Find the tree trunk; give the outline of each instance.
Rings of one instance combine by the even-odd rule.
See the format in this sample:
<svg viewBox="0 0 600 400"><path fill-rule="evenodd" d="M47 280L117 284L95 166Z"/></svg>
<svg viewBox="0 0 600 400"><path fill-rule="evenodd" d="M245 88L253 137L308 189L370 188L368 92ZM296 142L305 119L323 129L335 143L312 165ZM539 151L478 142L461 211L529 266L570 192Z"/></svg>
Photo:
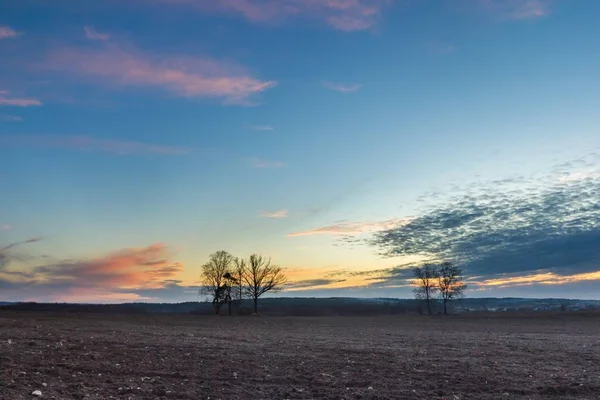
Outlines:
<svg viewBox="0 0 600 400"><path fill-rule="evenodd" d="M257 314L258 314L258 299L256 296L254 299L254 313Z"/></svg>
<svg viewBox="0 0 600 400"><path fill-rule="evenodd" d="M447 300L444 300L443 304L444 306L444 315L447 315Z"/></svg>
<svg viewBox="0 0 600 400"><path fill-rule="evenodd" d="M228 315L231 316L232 305L231 304L231 300L229 300L228 303Z"/></svg>
<svg viewBox="0 0 600 400"><path fill-rule="evenodd" d="M432 299L428 298L427 299L428 315L431 315L431 300Z"/></svg>

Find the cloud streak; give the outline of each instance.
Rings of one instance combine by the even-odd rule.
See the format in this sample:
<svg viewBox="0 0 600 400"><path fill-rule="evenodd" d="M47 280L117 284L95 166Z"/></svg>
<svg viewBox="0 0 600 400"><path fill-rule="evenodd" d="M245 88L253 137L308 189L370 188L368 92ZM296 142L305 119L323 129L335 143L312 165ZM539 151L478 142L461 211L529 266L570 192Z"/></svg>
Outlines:
<svg viewBox="0 0 600 400"><path fill-rule="evenodd" d="M13 115L5 114L0 114L0 121L7 122L20 122L24 119L22 117Z"/></svg>
<svg viewBox="0 0 600 400"><path fill-rule="evenodd" d="M253 168L263 169L276 168L280 168L285 167L285 163L277 161L269 161L257 158L253 158L251 161L251 164Z"/></svg>
<svg viewBox="0 0 600 400"><path fill-rule="evenodd" d="M0 106L10 106L21 107L40 106L42 105L41 101L35 98L31 98L17 97L9 96L10 92L4 90L0 90Z"/></svg>
<svg viewBox="0 0 600 400"><path fill-rule="evenodd" d="M182 155L189 154L191 150L184 147L162 146L133 141L102 139L98 139L86 136L70 136L26 135L5 135L0 138L0 144L7 146L30 147L48 149L63 149L88 152L101 152L122 155Z"/></svg>
<svg viewBox="0 0 600 400"><path fill-rule="evenodd" d="M551 11L550 9L551 1L549 0L477 0L477 4L485 11L498 16L501 20L516 20L537 19L549 15Z"/></svg>
<svg viewBox="0 0 600 400"><path fill-rule="evenodd" d="M264 211L260 213L260 216L263 217L271 219L279 219L286 218L290 215L289 214L288 210L286 210L282 209L277 211L271 212Z"/></svg>
<svg viewBox="0 0 600 400"><path fill-rule="evenodd" d="M7 26L0 26L0 40L5 39L14 38L16 37L20 34L13 29Z"/></svg>
<svg viewBox="0 0 600 400"><path fill-rule="evenodd" d="M69 75L73 74L81 78L92 78L95 84L100 81L119 87L132 87L157 88L184 98L220 98L224 104L252 105L250 98L276 86L277 82L260 80L252 77L241 67L206 57L202 58L187 56L166 56L146 54L132 47L126 47L108 44L99 49L75 48L66 47L51 52L42 64L40 68Z"/></svg>
<svg viewBox="0 0 600 400"><path fill-rule="evenodd" d="M93 40L105 41L110 39L111 35L105 33L101 33L97 31L92 27L88 26L85 26L84 29L85 34L88 39Z"/></svg>
<svg viewBox="0 0 600 400"><path fill-rule="evenodd" d="M286 236L291 237L310 236L319 235L353 236L368 233L376 232L407 224L411 220L406 218L396 218L382 221L344 222L323 227L291 233Z"/></svg>
<svg viewBox="0 0 600 400"><path fill-rule="evenodd" d="M44 239L40 237L36 237L27 240L16 242L11 243L7 245L3 245L0 249L0 272L3 272L5 267L13 260L21 260L27 257L20 256L13 253L14 248L24 245L38 242ZM2 225L2 230L9 230L13 228L9 225L5 224Z"/></svg>
<svg viewBox="0 0 600 400"><path fill-rule="evenodd" d="M250 127L251 130L256 131L273 131L274 129L272 126L268 125L257 125L259 126L254 126Z"/></svg>
<svg viewBox="0 0 600 400"><path fill-rule="evenodd" d="M240 15L251 22L258 23L278 22L293 17L302 16L322 21L334 29L348 32L366 30L372 28L378 24L383 10L393 0L226 0L218 1L192 0L157 0L162 3L172 5L185 5L205 13L228 13Z"/></svg>
<svg viewBox="0 0 600 400"><path fill-rule="evenodd" d="M362 88L362 84L346 84L338 83L327 81L326 81L322 83L322 84L325 88L342 93L346 94L356 92Z"/></svg>

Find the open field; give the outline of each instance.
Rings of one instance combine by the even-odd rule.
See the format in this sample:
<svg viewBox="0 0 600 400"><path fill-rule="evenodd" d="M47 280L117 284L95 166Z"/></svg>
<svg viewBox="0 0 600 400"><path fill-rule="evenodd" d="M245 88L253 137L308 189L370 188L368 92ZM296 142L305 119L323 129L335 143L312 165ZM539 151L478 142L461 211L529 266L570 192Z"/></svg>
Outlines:
<svg viewBox="0 0 600 400"><path fill-rule="evenodd" d="M45 399L450 399L600 399L600 314L504 314L437 317L400 316L394 317L238 317L53 314L0 311L0 399L33 399L31 392L41 390Z"/></svg>

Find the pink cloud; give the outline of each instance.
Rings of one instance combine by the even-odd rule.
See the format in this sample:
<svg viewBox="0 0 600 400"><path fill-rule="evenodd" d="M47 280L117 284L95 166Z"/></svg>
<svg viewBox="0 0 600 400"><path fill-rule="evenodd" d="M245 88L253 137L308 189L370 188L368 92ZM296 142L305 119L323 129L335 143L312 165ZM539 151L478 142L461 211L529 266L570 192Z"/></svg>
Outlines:
<svg viewBox="0 0 600 400"><path fill-rule="evenodd" d="M7 231L12 229L12 226L8 224L0 224L0 230Z"/></svg>
<svg viewBox="0 0 600 400"><path fill-rule="evenodd" d="M222 0L218 1L206 0L157 0L163 3L187 5L192 6L203 12L226 12L240 14L248 20L255 22L275 21L294 16L306 16L324 21L334 29L345 31L354 31L370 29L378 23L381 17L382 9L394 0Z"/></svg>
<svg viewBox="0 0 600 400"><path fill-rule="evenodd" d="M403 225L409 223L411 219L405 218L397 218L381 221L346 222L299 232L291 233L286 236L290 237L294 237L320 235L333 235L352 236L372 232L380 231Z"/></svg>
<svg viewBox="0 0 600 400"><path fill-rule="evenodd" d="M180 275L184 268L183 264L172 260L172 253L166 245L157 243L145 247L124 249L101 256L42 264L28 270L12 269L6 262L2 263L2 257L10 248L26 242L20 242L0 250L0 265L6 266L0 270L0 279L8 290L3 293L19 299L28 298L35 300L41 298L54 301L108 301L145 299L134 290L145 290L162 289L178 281L173 279Z"/></svg>
<svg viewBox="0 0 600 400"><path fill-rule="evenodd" d="M264 211L260 213L260 216L263 217L271 219L277 219L286 218L289 216L289 212L286 210L277 210L279 211L270 212Z"/></svg>
<svg viewBox="0 0 600 400"><path fill-rule="evenodd" d="M551 13L550 6L552 0L476 0L480 7L486 11L498 15L500 19L509 20L514 20L533 19L543 17Z"/></svg>
<svg viewBox="0 0 600 400"><path fill-rule="evenodd" d="M251 96L265 91L276 86L276 82L259 80L250 76L240 67L207 58L196 58L188 56L174 56L146 55L133 48L126 49L112 45L95 50L72 48L64 48L52 52L45 61L42 68L102 80L113 85L122 86L153 87L162 89L181 97L193 98L198 97L219 98L228 104L248 104Z"/></svg>
<svg viewBox="0 0 600 400"><path fill-rule="evenodd" d="M72 287L127 288L145 288L162 287L162 281L171 279L184 270L182 264L169 261L167 247L163 244L159 243L143 248L134 248L118 251L103 257L76 261L70 261L37 267L34 272L37 276L49 281L70 282Z"/></svg>
<svg viewBox="0 0 600 400"><path fill-rule="evenodd" d="M0 26L0 39L4 39L17 37L20 34L8 26Z"/></svg>
<svg viewBox="0 0 600 400"><path fill-rule="evenodd" d="M0 106L11 106L22 107L37 106L41 106L42 104L38 99L32 98L15 97L9 96L9 92L5 90L0 90Z"/></svg>
<svg viewBox="0 0 600 400"><path fill-rule="evenodd" d="M322 83L323 86L331 90L336 91L342 93L352 93L357 91L361 89L362 85L360 84L344 84L326 81Z"/></svg>
<svg viewBox="0 0 600 400"><path fill-rule="evenodd" d="M101 33L97 31L92 27L88 26L85 26L84 29L85 34L88 39L92 40L96 40L105 41L110 39L111 35L105 33Z"/></svg>
<svg viewBox="0 0 600 400"><path fill-rule="evenodd" d="M251 160L253 168L281 168L285 166L285 164L281 162L273 161L268 161L257 158L255 158Z"/></svg>
<svg viewBox="0 0 600 400"><path fill-rule="evenodd" d="M10 136L0 137L0 143L10 145L33 147L66 149L92 152L94 151L125 155L148 154L175 155L181 155L190 153L190 149L182 147L164 146L132 141L101 139L97 139L85 136L54 136L18 135Z"/></svg>

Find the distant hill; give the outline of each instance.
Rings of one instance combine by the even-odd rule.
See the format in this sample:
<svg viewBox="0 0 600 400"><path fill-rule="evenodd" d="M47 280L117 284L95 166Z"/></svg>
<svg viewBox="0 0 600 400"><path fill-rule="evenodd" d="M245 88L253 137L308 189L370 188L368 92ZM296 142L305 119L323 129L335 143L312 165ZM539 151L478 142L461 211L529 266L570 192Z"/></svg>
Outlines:
<svg viewBox="0 0 600 400"><path fill-rule="evenodd" d="M259 312L266 315L283 316L389 315L422 313L425 309L423 302L412 299L380 298L266 298L259 301ZM138 313L213 314L211 303L202 302L168 303L89 304L49 303L36 303L30 302L14 303L0 302L0 309L8 310L62 312L76 312L133 314ZM588 300L508 298L465 298L452 303L452 311L456 313L481 312L540 311L570 311L600 309L600 301ZM251 312L251 301L246 301L242 310L246 314ZM227 313L226 305L221 313ZM437 312L442 311L439 306Z"/></svg>

